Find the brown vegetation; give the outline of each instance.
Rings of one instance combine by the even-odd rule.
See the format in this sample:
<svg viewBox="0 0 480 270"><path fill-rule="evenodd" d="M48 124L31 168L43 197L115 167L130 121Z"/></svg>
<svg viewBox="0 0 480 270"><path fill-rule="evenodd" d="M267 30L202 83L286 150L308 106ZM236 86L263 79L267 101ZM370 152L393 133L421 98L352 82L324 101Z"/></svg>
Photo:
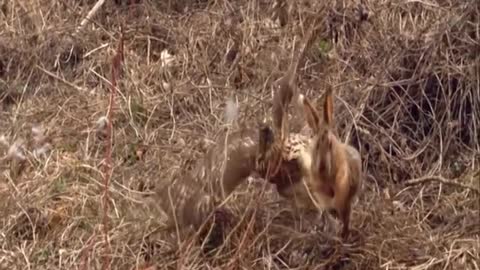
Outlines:
<svg viewBox="0 0 480 270"><path fill-rule="evenodd" d="M0 1L0 169L0 269L97 269L107 261L112 269L270 269L479 269L480 253L480 133L480 5L477 0L457 1L276 1L106 1L90 22L77 32L77 28L96 2L91 0L39 1ZM154 200L144 200L150 192L190 170L214 140L230 128L255 127L265 117L271 117L272 87L288 70L294 52L301 44L312 18L317 18L321 27L299 66L294 85L320 109L320 98L328 87L335 92L335 118L339 137L359 149L366 175L364 187L350 219L351 237L343 243L321 228L321 222L314 216L296 214L280 196L260 179L243 183L214 215L213 226L196 234L187 230L164 231L164 214ZM117 52L122 31L124 37L123 62L118 64L117 89L110 122L107 117L110 101L112 59ZM108 193L104 193L106 127L113 126L111 155L113 170L108 186ZM238 104L238 116L231 127L225 121L225 107L229 100ZM291 125L292 131L299 131L303 126Z"/></svg>

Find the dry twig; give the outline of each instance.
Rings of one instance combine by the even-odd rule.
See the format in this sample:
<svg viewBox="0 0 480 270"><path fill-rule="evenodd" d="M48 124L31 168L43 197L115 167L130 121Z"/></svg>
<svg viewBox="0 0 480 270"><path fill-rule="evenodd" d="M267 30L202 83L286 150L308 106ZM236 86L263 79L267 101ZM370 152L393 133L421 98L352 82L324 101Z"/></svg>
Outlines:
<svg viewBox="0 0 480 270"><path fill-rule="evenodd" d="M438 182L443 184L448 185L459 187L470 190L477 194L480 194L480 189L466 184L461 183L456 180L447 179L442 176L435 175L431 176L426 176L408 180L404 184L409 186L421 184L429 182ZM476 182L480 183L480 179Z"/></svg>

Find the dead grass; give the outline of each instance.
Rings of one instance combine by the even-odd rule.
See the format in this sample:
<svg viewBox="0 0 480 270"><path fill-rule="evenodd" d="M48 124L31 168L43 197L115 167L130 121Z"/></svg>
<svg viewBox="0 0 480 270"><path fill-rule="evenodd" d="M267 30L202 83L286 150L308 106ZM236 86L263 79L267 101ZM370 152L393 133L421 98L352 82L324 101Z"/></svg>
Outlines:
<svg viewBox="0 0 480 270"><path fill-rule="evenodd" d="M177 1L169 6L161 1L141 1L137 4L117 6L114 1L108 1L85 29L74 35L76 29L95 1L0 1L0 131L5 143L0 146L2 174L0 184L0 265L2 269L98 269L108 256L112 269L218 268L223 269L480 269L479 141L480 121L480 7L477 1L365 1L364 9L370 11L367 21L351 2L345 7L307 1L292 5L285 28L271 28L269 1ZM205 141L223 130L225 101L232 96L238 101L241 121L252 125L270 113L271 84L282 75L289 63L294 42L302 39L307 27L304 22L315 14L322 17L324 26L299 73L298 89L316 101L328 84L336 90L336 110L340 134L361 150L367 172L367 183L353 213L354 236L346 243L341 243L316 227L315 218L295 217L273 191L261 193L258 187L246 183L227 204L228 213L220 223L225 234L208 238L210 242L190 241L187 234L180 240L153 232L163 221L155 207L137 202L138 193L149 190L160 181L168 181L178 171L189 169L202 152ZM109 246L105 245L103 225L103 192L104 134L98 131L98 120L108 113L111 62L120 38L120 25L124 27L125 39L124 59L113 110L113 173L109 187L108 230ZM161 53L165 48L176 57L171 67L163 67ZM45 137L31 132L38 125L44 129ZM25 141L17 147L14 143L17 138ZM407 181L429 176L429 180ZM221 245L213 241L227 237Z"/></svg>

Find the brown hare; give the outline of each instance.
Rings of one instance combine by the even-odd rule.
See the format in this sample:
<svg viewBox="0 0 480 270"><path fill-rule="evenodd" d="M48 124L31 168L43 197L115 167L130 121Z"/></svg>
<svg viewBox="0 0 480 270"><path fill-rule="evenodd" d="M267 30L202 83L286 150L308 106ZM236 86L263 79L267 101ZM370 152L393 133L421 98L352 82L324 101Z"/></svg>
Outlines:
<svg viewBox="0 0 480 270"><path fill-rule="evenodd" d="M349 235L349 226L352 204L361 187L363 179L362 167L360 154L356 149L349 145L340 141L336 133L334 120L332 92L330 88L325 94L323 108L323 118L320 118L319 114L308 99L300 94L298 98L299 105L303 106L308 125L313 131L314 135L308 147L301 158L303 174L309 187L316 205L319 209L323 209L336 214L343 224L343 228L341 234L344 239Z"/></svg>
<svg viewBox="0 0 480 270"><path fill-rule="evenodd" d="M308 99L295 93L294 81L299 62L312 39L314 27L312 27L296 60L292 62L288 72L279 82L279 86L274 96L272 112L273 120L273 129L267 125L257 128L245 128L229 134L218 137L202 159L198 160L196 166L191 172L184 174L171 184L157 188L157 203L177 225L198 227L204 222L208 215L242 183L250 176L256 175L267 180L275 186L280 195L290 201L300 210L333 210L343 223L342 238L348 237L352 202L362 183L362 169L360 155L356 149L340 141L336 134L333 115L333 98L330 90L325 97L323 119ZM295 95L303 109L308 125L313 132L313 136L289 132L287 109Z"/></svg>

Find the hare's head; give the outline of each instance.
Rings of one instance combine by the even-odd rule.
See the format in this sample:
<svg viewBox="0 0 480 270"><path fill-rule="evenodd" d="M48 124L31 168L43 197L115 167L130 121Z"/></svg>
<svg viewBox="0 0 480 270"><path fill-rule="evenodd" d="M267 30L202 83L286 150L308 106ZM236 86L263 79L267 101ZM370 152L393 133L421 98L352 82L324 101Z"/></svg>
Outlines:
<svg viewBox="0 0 480 270"><path fill-rule="evenodd" d="M311 182L319 185L323 192L332 197L334 192L331 187L335 177L336 170L335 153L335 149L338 142L334 126L333 107L333 99L331 90L327 90L323 103L323 117L320 117L320 115L311 102L311 101L302 95L299 95L299 105L303 107L307 122L313 133L313 137L310 146L310 157L311 161L308 165L309 175Z"/></svg>

